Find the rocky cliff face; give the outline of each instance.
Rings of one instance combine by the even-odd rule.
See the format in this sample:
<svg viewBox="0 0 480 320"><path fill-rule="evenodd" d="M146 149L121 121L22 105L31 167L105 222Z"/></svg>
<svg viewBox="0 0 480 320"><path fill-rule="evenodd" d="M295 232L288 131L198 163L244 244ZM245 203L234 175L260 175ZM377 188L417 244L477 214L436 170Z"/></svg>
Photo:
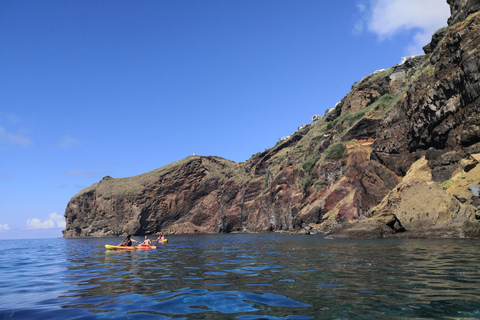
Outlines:
<svg viewBox="0 0 480 320"><path fill-rule="evenodd" d="M448 20L448 24L453 25L466 19L470 14L480 11L480 0L447 0L447 2L450 6L451 16Z"/></svg>
<svg viewBox="0 0 480 320"><path fill-rule="evenodd" d="M114 236L126 234L152 234L162 229L171 228L180 232L218 232L216 225L219 208L216 196L218 190L226 180L235 175L235 169L239 166L233 162L213 157L191 157L160 169L141 175L129 178L117 179L106 177L99 182L83 190L77 195L72 198L67 207L65 214L67 226L64 235L68 237L91 236Z"/></svg>
<svg viewBox="0 0 480 320"><path fill-rule="evenodd" d="M480 237L480 211L476 210L480 202L475 185L480 183L480 89L480 25L479 0L448 0L452 13L448 27L437 32L425 49L426 55L411 58L387 70L380 71L366 77L354 85L350 93L320 119L301 129L285 140L243 163L235 163L221 158L194 156L139 176L121 179L107 177L75 195L67 205L65 237L132 235L151 234L162 231L169 233L286 231L311 233L324 232L333 237Z"/></svg>

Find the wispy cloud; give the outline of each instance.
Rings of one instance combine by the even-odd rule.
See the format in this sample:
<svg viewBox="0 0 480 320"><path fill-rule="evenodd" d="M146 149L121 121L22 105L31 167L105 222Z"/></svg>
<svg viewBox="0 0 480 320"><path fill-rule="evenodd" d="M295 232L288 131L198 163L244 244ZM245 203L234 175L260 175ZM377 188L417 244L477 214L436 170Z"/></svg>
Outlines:
<svg viewBox="0 0 480 320"><path fill-rule="evenodd" d="M0 126L0 144L5 144L20 145L26 147L30 146L31 142L31 139L21 134L15 134L7 131L4 127Z"/></svg>
<svg viewBox="0 0 480 320"><path fill-rule="evenodd" d="M48 229L57 227L58 228L65 228L66 224L64 217L54 212L49 215L49 218L43 221L37 218L27 219L26 226L27 229Z"/></svg>
<svg viewBox="0 0 480 320"><path fill-rule="evenodd" d="M66 175L71 176L92 177L95 176L99 174L98 172L78 171L72 170L70 170L66 172Z"/></svg>
<svg viewBox="0 0 480 320"><path fill-rule="evenodd" d="M10 179L11 177L11 176L5 173L1 172L0 173L0 179Z"/></svg>
<svg viewBox="0 0 480 320"><path fill-rule="evenodd" d="M0 224L0 232L10 230L9 226L7 225L9 224Z"/></svg>
<svg viewBox="0 0 480 320"><path fill-rule="evenodd" d="M365 28L365 24L368 22L370 14L368 8L370 7L364 2L367 0L359 0L357 1L362 1L364 3L357 3L357 8L359 15L356 20L354 26L354 32L355 34L359 34L363 32Z"/></svg>
<svg viewBox="0 0 480 320"><path fill-rule="evenodd" d="M21 118L18 116L14 114L8 113L0 112L0 119L5 120L12 124L17 124L21 122Z"/></svg>
<svg viewBox="0 0 480 320"><path fill-rule="evenodd" d="M381 39L389 38L406 31L413 31L413 36L412 41L406 49L409 54L423 54L422 47L430 42L432 34L438 29L447 25L447 20L450 15L449 7L445 0L370 0L369 4L362 1L357 7L364 19L355 25L355 32L363 31L365 26L371 32L375 34Z"/></svg>
<svg viewBox="0 0 480 320"><path fill-rule="evenodd" d="M80 141L68 135L62 137L60 141L57 143L57 147L60 148L68 148L81 145Z"/></svg>

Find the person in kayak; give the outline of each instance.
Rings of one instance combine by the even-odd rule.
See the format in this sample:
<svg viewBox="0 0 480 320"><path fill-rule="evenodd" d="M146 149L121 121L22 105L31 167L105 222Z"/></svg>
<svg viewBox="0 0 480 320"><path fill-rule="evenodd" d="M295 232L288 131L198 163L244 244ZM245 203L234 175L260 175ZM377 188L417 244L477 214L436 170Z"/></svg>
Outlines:
<svg viewBox="0 0 480 320"><path fill-rule="evenodd" d="M121 246L132 246L132 241L137 242L137 240L131 239L131 235L127 235L126 239L120 244L118 245Z"/></svg>
<svg viewBox="0 0 480 320"><path fill-rule="evenodd" d="M141 243L138 245L143 246L150 246L152 243L150 239L148 239L148 236L145 236L145 240Z"/></svg>
<svg viewBox="0 0 480 320"><path fill-rule="evenodd" d="M158 237L156 241L160 243L161 242L165 240L165 237L163 233L162 235Z"/></svg>

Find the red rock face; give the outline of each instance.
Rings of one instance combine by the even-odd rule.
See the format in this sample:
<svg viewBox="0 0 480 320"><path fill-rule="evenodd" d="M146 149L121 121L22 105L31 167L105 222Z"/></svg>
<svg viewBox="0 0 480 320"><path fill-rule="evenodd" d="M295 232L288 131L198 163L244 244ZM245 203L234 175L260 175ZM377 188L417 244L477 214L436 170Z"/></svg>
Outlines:
<svg viewBox="0 0 480 320"><path fill-rule="evenodd" d="M222 158L193 156L173 164L136 177L117 179L107 177L77 194L68 203L65 213L66 222L65 237L136 235L154 234L159 232L174 233L251 232L274 231L310 232L311 225L330 226L376 213L382 216L354 232L355 236L384 234L390 230L402 230L391 206L387 215L373 210L392 190L396 189L415 161L425 156L434 182L439 183L450 179L462 160L480 152L480 15L478 11L479 2L475 0L448 0L453 12L449 29L437 34L428 47L429 55L414 58L392 68L366 77L352 87L352 91L321 119L300 130L271 148L255 155L244 163L235 163ZM347 147L345 153L326 156L339 141Z"/></svg>
<svg viewBox="0 0 480 320"><path fill-rule="evenodd" d="M302 192L301 178L308 175L303 168L297 168L293 165L275 169L272 163L264 161L265 157L276 159L276 154L265 154L264 158L257 159L258 163L268 163L267 167L273 170L267 174L246 176L245 180L241 180L234 174L241 171L240 165L223 159L212 157L190 157L176 166L132 178L120 179L106 178L76 195L69 203L66 210L67 227L64 233L66 237L134 235L154 234L159 232L176 233L291 231L298 231L310 223L322 223L324 215L342 202L351 192L355 192L354 200L341 204L338 220L355 219L382 198L389 190L384 181L375 173L375 169L382 166L370 160L367 151L350 152L343 162L324 164L323 170L319 160L311 176L332 181L330 186L316 187L312 184ZM393 173L383 168L384 180L394 181L387 185L391 187L398 179ZM349 177L335 184L335 179L341 178L344 173ZM249 163L251 172L256 172L257 165ZM359 188L373 193L356 192ZM291 160L285 159L285 163Z"/></svg>

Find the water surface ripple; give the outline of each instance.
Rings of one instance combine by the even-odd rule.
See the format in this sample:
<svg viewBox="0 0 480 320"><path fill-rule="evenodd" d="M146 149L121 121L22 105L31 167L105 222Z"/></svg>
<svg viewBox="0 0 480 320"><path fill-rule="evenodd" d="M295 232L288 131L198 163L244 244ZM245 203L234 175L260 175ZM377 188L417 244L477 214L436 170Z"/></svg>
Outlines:
<svg viewBox="0 0 480 320"><path fill-rule="evenodd" d="M332 240L314 236L275 234L232 234L218 235L171 236L168 243L150 251L106 251L103 245L119 243L119 239L75 239L5 240L0 250L0 319L241 319L245 320L268 319L480 319L480 242L476 240Z"/></svg>

